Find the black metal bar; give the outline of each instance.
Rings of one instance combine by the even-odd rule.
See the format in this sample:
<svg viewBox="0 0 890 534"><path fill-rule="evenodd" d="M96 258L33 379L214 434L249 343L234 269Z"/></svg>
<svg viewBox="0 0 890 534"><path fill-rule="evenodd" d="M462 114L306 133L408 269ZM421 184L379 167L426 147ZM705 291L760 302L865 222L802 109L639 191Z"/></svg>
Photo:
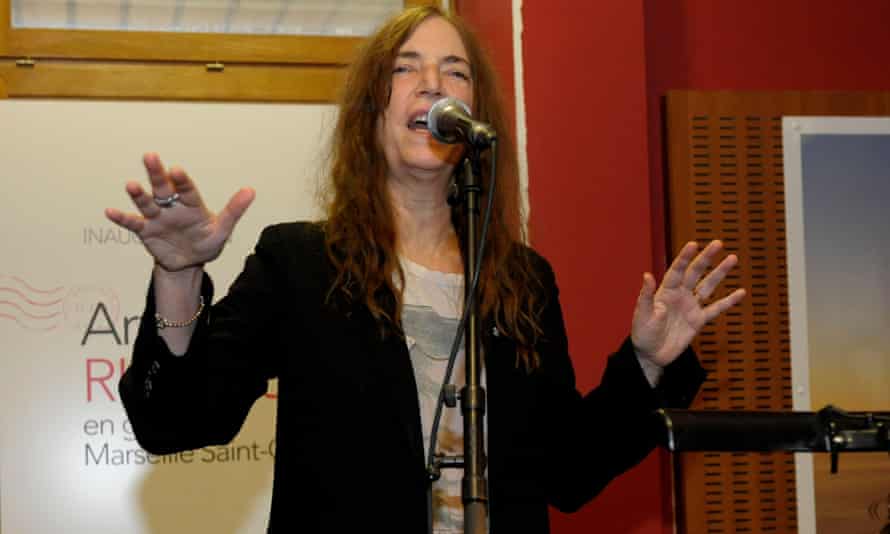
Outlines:
<svg viewBox="0 0 890 534"><path fill-rule="evenodd" d="M890 412L846 412L830 405L817 412L784 412L660 410L656 413L662 432L661 443L673 452L688 451L749 451L756 452L779 451L806 452L890 452Z"/></svg>

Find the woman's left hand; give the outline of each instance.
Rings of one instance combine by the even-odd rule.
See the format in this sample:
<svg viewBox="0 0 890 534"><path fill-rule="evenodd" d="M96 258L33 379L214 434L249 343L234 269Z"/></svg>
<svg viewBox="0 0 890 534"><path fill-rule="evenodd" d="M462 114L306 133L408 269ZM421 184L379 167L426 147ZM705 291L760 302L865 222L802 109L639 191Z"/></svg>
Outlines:
<svg viewBox="0 0 890 534"><path fill-rule="evenodd" d="M675 360L687 347L705 324L742 300L745 294L745 289L737 289L727 296L708 304L706 302L727 274L738 263L738 258L731 253L721 263L704 277L705 272L722 248L722 243L716 240L711 242L696 256L698 245L694 242L687 243L673 262L657 290L654 275L645 272L642 288L634 311L631 333L632 342L639 355L663 367Z"/></svg>

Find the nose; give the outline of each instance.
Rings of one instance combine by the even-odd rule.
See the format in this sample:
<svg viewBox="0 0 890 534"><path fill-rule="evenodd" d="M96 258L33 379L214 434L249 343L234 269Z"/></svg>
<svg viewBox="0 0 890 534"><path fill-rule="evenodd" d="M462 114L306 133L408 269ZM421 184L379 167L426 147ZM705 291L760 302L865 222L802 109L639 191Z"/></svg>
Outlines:
<svg viewBox="0 0 890 534"><path fill-rule="evenodd" d="M442 96L442 82L440 73L438 67L434 65L428 65L422 68L419 86L419 91L420 95L435 98Z"/></svg>

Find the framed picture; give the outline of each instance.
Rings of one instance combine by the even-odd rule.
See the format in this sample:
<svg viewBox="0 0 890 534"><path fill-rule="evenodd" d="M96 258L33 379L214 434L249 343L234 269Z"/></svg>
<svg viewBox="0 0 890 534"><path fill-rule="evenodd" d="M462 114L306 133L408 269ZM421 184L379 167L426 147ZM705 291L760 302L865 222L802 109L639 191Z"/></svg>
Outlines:
<svg viewBox="0 0 890 534"><path fill-rule="evenodd" d="M890 118L783 117L787 248L794 410L815 411L829 404L850 411L890 411L890 188ZM890 531L890 457L885 453L854 452L840 455L838 474L831 474L829 455L796 454L799 533L865 532L877 534Z"/></svg>

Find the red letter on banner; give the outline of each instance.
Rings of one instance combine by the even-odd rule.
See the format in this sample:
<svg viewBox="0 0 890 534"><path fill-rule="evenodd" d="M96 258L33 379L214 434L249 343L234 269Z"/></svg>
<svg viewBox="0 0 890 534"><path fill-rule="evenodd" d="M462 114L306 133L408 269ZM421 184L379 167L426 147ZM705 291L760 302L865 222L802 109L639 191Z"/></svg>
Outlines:
<svg viewBox="0 0 890 534"><path fill-rule="evenodd" d="M95 358L88 358L86 362L87 396L88 403L92 401L93 382L99 383L110 401L115 401L116 399L106 382L113 377L115 370L114 364L109 359ZM106 374L99 376L93 374L95 364L105 365Z"/></svg>

